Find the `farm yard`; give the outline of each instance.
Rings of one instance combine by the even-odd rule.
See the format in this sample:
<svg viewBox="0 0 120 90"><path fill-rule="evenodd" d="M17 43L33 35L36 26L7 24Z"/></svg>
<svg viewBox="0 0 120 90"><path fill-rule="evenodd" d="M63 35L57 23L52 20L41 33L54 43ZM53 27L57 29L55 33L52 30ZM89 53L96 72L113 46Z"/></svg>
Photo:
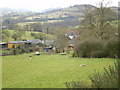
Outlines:
<svg viewBox="0 0 120 90"><path fill-rule="evenodd" d="M37 56L33 54L35 53L31 53L27 54L11 56L4 56L2 59L2 61L3 65L2 66L3 72L2 74L3 78L2 82L3 88L66 88L65 83L65 82L69 82L75 80L80 80L84 81L88 84L90 84L91 83L88 76L89 76L96 72L95 71L99 72L103 72L104 68L106 68L110 65L113 65L115 59L105 58L74 58L70 56L72 55L59 55L61 54L45 55L44 54ZM79 66L82 64L86 64L85 65L84 67ZM32 55L32 59L30 60L29 54L30 55Z"/></svg>

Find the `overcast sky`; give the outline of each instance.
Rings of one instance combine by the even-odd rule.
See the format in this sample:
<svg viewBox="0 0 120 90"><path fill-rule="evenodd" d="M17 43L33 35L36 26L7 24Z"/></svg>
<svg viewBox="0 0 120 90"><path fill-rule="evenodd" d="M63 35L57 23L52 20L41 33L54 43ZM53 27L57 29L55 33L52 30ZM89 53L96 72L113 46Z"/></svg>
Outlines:
<svg viewBox="0 0 120 90"><path fill-rule="evenodd" d="M78 4L91 4L96 6L96 2L97 3L102 0L1 0L0 3L0 7L4 7L15 8L21 8L35 10L44 10L50 8L62 8L67 7ZM103 0L106 2L113 2L109 5L114 6L118 6L118 4L119 0Z"/></svg>

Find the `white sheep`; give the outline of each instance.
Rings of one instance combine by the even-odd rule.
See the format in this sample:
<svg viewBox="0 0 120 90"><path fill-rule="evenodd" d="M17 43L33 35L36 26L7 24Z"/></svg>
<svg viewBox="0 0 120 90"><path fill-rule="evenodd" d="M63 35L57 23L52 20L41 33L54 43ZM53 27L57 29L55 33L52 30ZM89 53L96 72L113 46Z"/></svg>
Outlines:
<svg viewBox="0 0 120 90"><path fill-rule="evenodd" d="M80 64L81 67L86 66L85 64Z"/></svg>

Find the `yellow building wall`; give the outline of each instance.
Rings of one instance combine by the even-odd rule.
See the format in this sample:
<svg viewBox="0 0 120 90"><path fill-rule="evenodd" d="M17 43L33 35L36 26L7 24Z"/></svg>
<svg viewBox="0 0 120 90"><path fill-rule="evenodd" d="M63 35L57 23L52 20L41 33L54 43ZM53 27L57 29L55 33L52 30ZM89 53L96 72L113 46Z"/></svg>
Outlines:
<svg viewBox="0 0 120 90"><path fill-rule="evenodd" d="M13 44L15 47L16 48L21 44L16 43L12 44L14 43L8 43L8 48L13 48Z"/></svg>

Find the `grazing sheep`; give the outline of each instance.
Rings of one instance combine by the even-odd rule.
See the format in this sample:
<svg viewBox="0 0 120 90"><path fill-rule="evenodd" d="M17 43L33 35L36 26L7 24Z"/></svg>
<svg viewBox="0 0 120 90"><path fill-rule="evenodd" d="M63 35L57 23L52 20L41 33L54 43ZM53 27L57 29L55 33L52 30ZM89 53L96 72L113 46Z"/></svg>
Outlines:
<svg viewBox="0 0 120 90"><path fill-rule="evenodd" d="M29 55L31 61L32 58L32 55Z"/></svg>
<svg viewBox="0 0 120 90"><path fill-rule="evenodd" d="M85 64L80 64L81 67L86 66Z"/></svg>
<svg viewBox="0 0 120 90"><path fill-rule="evenodd" d="M34 53L37 55L40 55L40 53L38 52Z"/></svg>
<svg viewBox="0 0 120 90"><path fill-rule="evenodd" d="M62 55L66 55L66 53L59 53Z"/></svg>

